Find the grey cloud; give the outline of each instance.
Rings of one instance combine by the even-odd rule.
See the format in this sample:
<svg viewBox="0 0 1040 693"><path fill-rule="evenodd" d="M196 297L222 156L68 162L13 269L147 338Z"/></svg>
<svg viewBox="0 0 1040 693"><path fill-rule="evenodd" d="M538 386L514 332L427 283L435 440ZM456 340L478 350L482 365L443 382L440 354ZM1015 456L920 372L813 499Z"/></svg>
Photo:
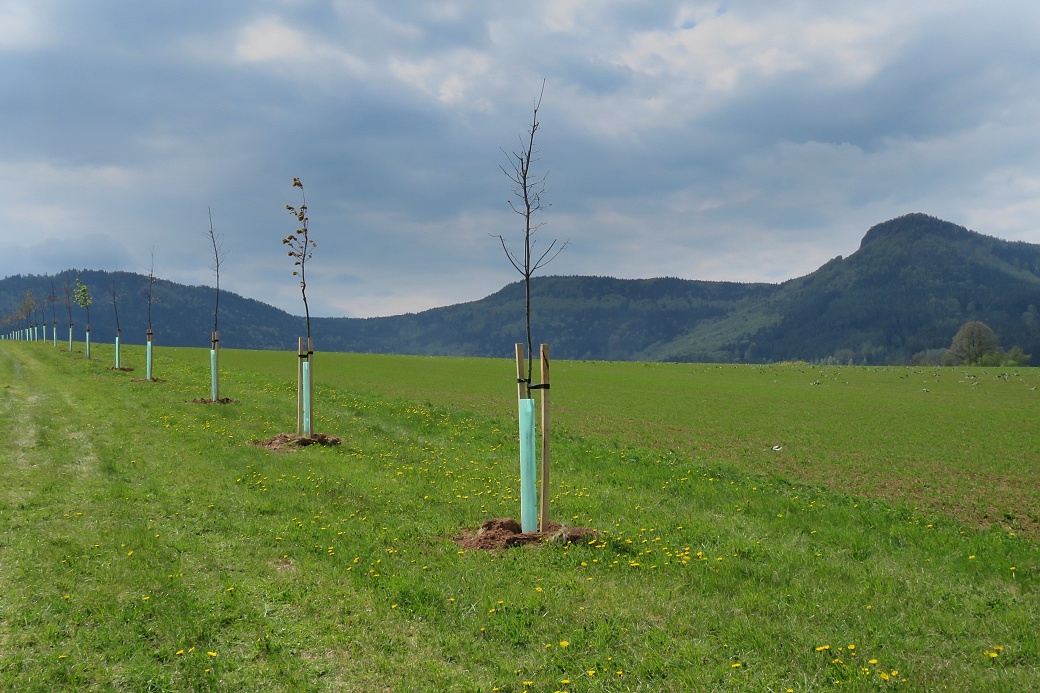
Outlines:
<svg viewBox="0 0 1040 693"><path fill-rule="evenodd" d="M314 308L319 315L401 312L481 297L517 278L490 233L517 234L517 220L506 204L511 188L499 169L529 123L531 103L544 78L547 83L538 144L550 187L544 238L570 238L574 244L549 268L551 272L776 281L807 272L834 255L852 252L869 225L909 211L922 211L1018 239L1040 242L1038 83L1040 10L1023 0L994 6L831 2L823 12L812 4L738 3L572 3L400 2L323 2L121 3L107 1L38 3L40 36L0 50L0 238L20 252L0 258L0 274L55 272L72 266L147 271L151 248L161 277L200 284L207 276L203 240L208 206L228 248L227 287L299 313L298 291L278 240L295 227L283 205L296 202L291 177L304 179L316 239ZM778 40L806 26L850 32L856 43L842 56ZM697 38L657 57L641 54L650 33L658 43ZM845 48L835 37L811 36L824 46Z"/></svg>

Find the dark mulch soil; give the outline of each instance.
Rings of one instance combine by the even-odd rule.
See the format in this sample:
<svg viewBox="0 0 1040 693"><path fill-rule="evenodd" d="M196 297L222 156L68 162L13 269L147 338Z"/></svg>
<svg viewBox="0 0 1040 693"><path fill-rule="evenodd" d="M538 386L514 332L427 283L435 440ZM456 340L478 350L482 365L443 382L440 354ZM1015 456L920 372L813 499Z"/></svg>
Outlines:
<svg viewBox="0 0 1040 693"><path fill-rule="evenodd" d="M130 372L134 371L134 368L130 367L110 367L109 370L113 370L126 372Z"/></svg>
<svg viewBox="0 0 1040 693"><path fill-rule="evenodd" d="M196 398L191 401L195 404L226 404L237 403L238 401L231 398L225 398L219 398L215 400L207 398Z"/></svg>
<svg viewBox="0 0 1040 693"><path fill-rule="evenodd" d="M550 521L544 531L522 532L520 523L512 518L495 518L486 521L475 531L464 531L463 536L455 538L455 542L463 549L500 550L515 546L543 543L566 543L587 541L598 534L594 529L579 527L566 527Z"/></svg>
<svg viewBox="0 0 1040 693"><path fill-rule="evenodd" d="M253 445L272 450L281 450L305 447L313 444L326 445L338 445L342 443L342 439L336 436L324 434L314 434L310 436L305 436L294 433L281 433L269 439L252 441Z"/></svg>
<svg viewBox="0 0 1040 693"><path fill-rule="evenodd" d="M167 380L159 378L152 378L150 381L146 378L142 378L140 379L132 379L131 383L132 382L145 382L162 383Z"/></svg>

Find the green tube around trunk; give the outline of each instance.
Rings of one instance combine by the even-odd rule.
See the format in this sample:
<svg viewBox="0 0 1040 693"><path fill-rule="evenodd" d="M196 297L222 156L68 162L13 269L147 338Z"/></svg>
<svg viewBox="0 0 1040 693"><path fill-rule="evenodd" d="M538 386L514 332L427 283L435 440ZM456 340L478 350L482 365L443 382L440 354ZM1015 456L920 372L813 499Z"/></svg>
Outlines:
<svg viewBox="0 0 1040 693"><path fill-rule="evenodd" d="M535 437L535 408L533 399L519 399L520 464L521 482L520 486L521 494L521 528L523 532L538 531L536 482Z"/></svg>

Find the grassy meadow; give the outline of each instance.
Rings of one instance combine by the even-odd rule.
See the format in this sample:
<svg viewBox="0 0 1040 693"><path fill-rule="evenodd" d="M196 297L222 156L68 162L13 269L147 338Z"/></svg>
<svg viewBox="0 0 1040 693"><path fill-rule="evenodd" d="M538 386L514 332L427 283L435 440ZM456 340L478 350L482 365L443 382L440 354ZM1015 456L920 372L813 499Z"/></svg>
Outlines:
<svg viewBox="0 0 1040 693"><path fill-rule="evenodd" d="M222 350L222 394L237 400L228 406L191 403L210 394L207 351L157 348L154 382L143 382L143 349L124 347L123 362L136 372L111 371L111 345L92 345L92 361L43 344L0 343L0 690L309 691L391 691L1019 691L1040 689L1040 445L1035 430L1040 374L1031 369L941 369L554 362L551 519L600 531L589 543L515 548L503 552L462 551L452 539L490 517L519 515L514 366L509 360L318 354L315 362L317 430L343 437L342 446L273 453L249 442L295 428L295 355Z"/></svg>

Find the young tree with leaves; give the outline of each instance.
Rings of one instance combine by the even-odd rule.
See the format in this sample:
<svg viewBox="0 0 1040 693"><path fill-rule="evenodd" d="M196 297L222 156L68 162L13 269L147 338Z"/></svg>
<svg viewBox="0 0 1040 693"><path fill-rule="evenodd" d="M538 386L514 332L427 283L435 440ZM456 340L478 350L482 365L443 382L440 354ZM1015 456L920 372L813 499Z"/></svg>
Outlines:
<svg viewBox="0 0 1040 693"><path fill-rule="evenodd" d="M313 436L313 393L312 384L313 345L307 295L306 268L307 262L312 256L316 243L310 238L309 223L304 186L299 178L293 178L293 187L300 189L301 203L298 208L286 203L285 208L295 217L299 225L297 229L282 239L282 244L288 246L288 256L293 258L293 276L298 276L305 311L306 331L306 346L301 338L298 350L299 361L298 376L298 435Z"/></svg>
<svg viewBox="0 0 1040 693"><path fill-rule="evenodd" d="M86 359L90 360L90 323L89 308L93 300L87 287L77 277L76 282L75 300L77 304L86 311L86 332L85 349Z"/></svg>
<svg viewBox="0 0 1040 693"><path fill-rule="evenodd" d="M306 263L312 256L316 243L309 237L309 220L307 216L307 206L302 181L298 178L293 178L293 188L300 188L301 203L298 208L288 204L284 207L296 218L300 225L295 232L288 235L282 239L282 244L289 246L288 255L293 258L293 265L296 269L292 271L292 276L299 276L301 293L305 310L306 336L309 342L311 338L311 329L308 302L306 292Z"/></svg>

